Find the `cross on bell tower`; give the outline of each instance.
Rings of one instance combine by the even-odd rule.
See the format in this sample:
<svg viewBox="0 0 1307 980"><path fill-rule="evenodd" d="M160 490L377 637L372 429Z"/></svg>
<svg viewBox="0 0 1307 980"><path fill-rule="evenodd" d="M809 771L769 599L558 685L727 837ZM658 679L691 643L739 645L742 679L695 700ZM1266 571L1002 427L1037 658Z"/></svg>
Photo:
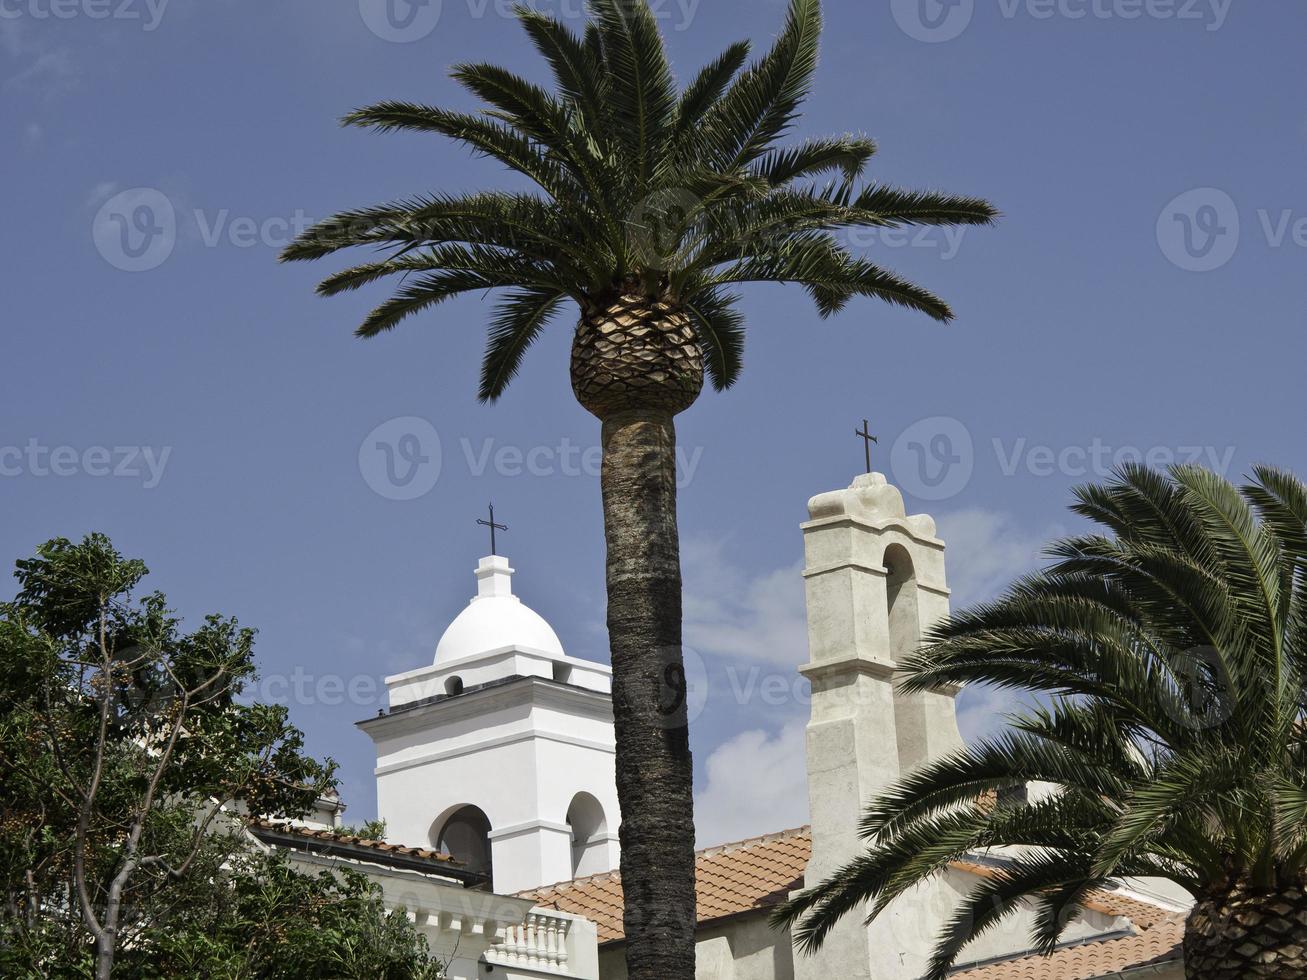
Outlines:
<svg viewBox="0 0 1307 980"><path fill-rule="evenodd" d="M871 452L871 445L874 443L878 444L878 437L869 433L869 423L867 419L863 419L862 430L855 430L855 435L863 439L864 443L866 471L869 475L872 471Z"/></svg>

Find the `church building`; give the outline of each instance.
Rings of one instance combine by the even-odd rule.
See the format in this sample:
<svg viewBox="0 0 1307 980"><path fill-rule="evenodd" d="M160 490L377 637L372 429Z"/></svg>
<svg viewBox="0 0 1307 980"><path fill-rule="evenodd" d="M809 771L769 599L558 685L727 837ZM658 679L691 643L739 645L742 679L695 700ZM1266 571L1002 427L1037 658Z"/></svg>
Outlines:
<svg viewBox="0 0 1307 980"><path fill-rule="evenodd" d="M378 816L387 823L386 843L340 836L329 804L316 819L256 828L256 836L314 866L348 863L380 882L388 905L405 907L448 963L449 978L623 980L625 974L610 669L566 654L554 630L516 594L515 571L505 557L490 555L475 568L475 595L438 641L432 661L387 679L389 708L358 725L376 743ZM942 924L975 883L1003 868L1002 853L977 853L902 899L870 925L848 916L813 957L793 952L788 932L769 926L771 908L862 852L857 830L863 804L902 775L961 746L953 688L908 697L894 688L895 665L949 609L944 545L930 516L906 514L901 494L879 474L867 474L847 488L812 497L803 531L808 637L806 663L797 650L795 667L812 686L806 748L811 825L704 850L697 855L697 976L703 980L916 980ZM955 975L960 980L1089 980L1097 978L1183 979L1180 946L1188 897L1166 882L1128 879L1092 895L1052 956L1032 956L1028 939L1033 912L1015 917L966 948Z"/></svg>

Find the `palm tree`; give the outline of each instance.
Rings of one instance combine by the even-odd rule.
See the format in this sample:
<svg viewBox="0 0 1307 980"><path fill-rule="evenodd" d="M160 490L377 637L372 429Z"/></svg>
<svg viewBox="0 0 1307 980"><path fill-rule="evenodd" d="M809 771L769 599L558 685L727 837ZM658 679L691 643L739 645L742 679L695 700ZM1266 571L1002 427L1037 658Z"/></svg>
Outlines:
<svg viewBox="0 0 1307 980"><path fill-rule="evenodd" d="M904 689L919 692L942 684L983 683L1030 693L1039 705L1012 718L1012 728L907 776L868 806L863 825L869 851L782 910L777 919L795 924L795 941L811 952L844 914L869 907L872 917L903 892L963 855L997 848L1006 859L1003 874L976 887L943 929L927 977L943 978L965 944L1029 901L1037 911L1033 944L1050 952L1087 893L1116 877L1169 878L1196 897L1182 942L1187 977L1211 980L1307 976L1307 696L1307 486L1284 471L1258 467L1255 481L1239 488L1201 467L1176 467L1168 475L1130 466L1106 485L1078 489L1075 511L1110 531L1064 539L1050 550L1057 562L1014 585L1003 598L942 623L904 667ZM1003 790L1033 782L1051 784L1031 802L1015 802Z"/></svg>
<svg viewBox="0 0 1307 980"><path fill-rule="evenodd" d="M532 342L569 301L579 308L571 365L572 388L580 404L602 422L602 491L607 551L608 624L612 659L628 957L633 978L676 980L692 977L694 909L691 770L681 664L681 591L674 466L674 417L698 399L706 373L718 391L739 377L744 326L733 287L748 282L792 282L806 287L824 318L856 296L875 297L947 321L952 313L938 297L848 251L838 236L852 228L990 223L996 212L981 200L860 183L875 146L867 137L848 135L777 145L794 123L815 71L821 21L819 0L792 0L785 25L770 51L746 69L749 44L735 43L680 90L675 82L654 16L645 0L591 0L591 15L581 36L550 17L520 6L516 15L555 76L551 92L492 64L458 64L451 75L488 106L475 114L404 102L386 102L351 112L344 123L373 129L430 132L454 139L535 183L532 191L433 194L339 215L302 235L282 256L289 260L316 259L352 246L379 248L385 255L326 278L318 292L330 296L400 275L398 290L366 317L356 333L370 338L459 293L507 290L491 313L479 398L492 402L504 392Z"/></svg>

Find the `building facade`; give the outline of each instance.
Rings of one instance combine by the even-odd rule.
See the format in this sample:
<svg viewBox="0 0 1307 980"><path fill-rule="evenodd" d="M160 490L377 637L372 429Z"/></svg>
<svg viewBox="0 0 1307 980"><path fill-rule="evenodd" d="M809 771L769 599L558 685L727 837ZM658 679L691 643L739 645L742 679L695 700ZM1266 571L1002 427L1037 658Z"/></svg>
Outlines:
<svg viewBox="0 0 1307 980"><path fill-rule="evenodd" d="M378 816L386 822L390 864L377 874L391 904L408 908L439 950L460 950L451 962L450 979L548 976L624 980L610 670L604 666L567 655L553 629L513 593L513 570L505 557L489 556L476 568L477 593L440 639L431 663L387 679L390 707L358 725L376 743ZM814 957L795 955L787 932L769 925L769 912L796 890L815 884L863 850L856 831L864 803L903 775L960 747L953 688L908 696L894 687L895 669L949 609L943 544L929 515L907 515L901 494L878 473L810 499L802 533L809 649L796 652L796 667L813 688L806 744L811 825L700 852L697 859L698 977L705 980L907 980L920 976L939 929L978 882L1002 871L1002 853L975 854L896 902L870 925L850 915ZM1052 957L1030 955L1031 910L986 933L965 951L957 975L965 980L1070 980L1130 976L1183 977L1179 948L1187 897L1161 882L1127 881L1091 896ZM303 861L368 861L352 846L324 858L322 839L339 837L329 828L300 827Z"/></svg>

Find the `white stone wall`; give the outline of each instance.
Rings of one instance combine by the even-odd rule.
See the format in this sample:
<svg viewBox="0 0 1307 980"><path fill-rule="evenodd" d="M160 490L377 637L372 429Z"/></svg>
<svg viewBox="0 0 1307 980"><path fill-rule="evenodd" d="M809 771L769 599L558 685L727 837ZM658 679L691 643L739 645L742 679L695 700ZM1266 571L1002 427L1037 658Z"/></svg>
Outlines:
<svg viewBox="0 0 1307 980"><path fill-rule="evenodd" d="M700 930L696 937L696 980L795 980L794 963L788 931L778 932L770 926L765 913L749 913ZM619 944L601 948L599 955L599 980L626 980L625 947ZM827 973L828 980L835 980L839 973Z"/></svg>

